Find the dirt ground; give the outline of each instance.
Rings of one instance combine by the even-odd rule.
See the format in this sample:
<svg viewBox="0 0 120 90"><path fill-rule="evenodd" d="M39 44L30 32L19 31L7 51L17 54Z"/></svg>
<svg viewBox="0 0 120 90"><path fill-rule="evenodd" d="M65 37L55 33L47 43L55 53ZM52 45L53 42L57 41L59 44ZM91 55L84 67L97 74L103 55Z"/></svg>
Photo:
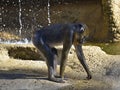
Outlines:
<svg viewBox="0 0 120 90"><path fill-rule="evenodd" d="M16 59L9 57L8 51L2 46L0 48L0 90L120 90L120 55L109 55L102 51L99 47L93 46L85 46L83 47L88 65L89 66L91 71L92 71L93 79L88 81L89 80L85 80L86 74L82 67L78 63L75 55L73 54L74 50L69 51L73 53L69 55L68 59L69 59L65 72L65 83L60 83L52 82L47 80L47 68L45 63L46 62L37 60L38 61L30 60L26 60ZM59 65L58 68L59 70Z"/></svg>

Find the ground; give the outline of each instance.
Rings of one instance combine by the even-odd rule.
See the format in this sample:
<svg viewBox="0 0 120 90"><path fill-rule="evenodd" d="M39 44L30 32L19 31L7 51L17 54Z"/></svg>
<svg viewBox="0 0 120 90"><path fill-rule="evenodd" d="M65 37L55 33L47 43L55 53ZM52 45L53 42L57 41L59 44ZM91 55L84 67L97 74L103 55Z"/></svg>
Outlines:
<svg viewBox="0 0 120 90"><path fill-rule="evenodd" d="M47 80L47 68L45 62L42 60L31 60L15 59L14 57L10 57L9 52L9 51L11 49L7 48L12 46L10 45L5 45L1 44L0 49L0 90L119 90L120 88L120 55L109 55L102 51L100 47L94 46L83 46L84 54L85 52L86 61L92 73L93 77L93 79L91 80L85 80L86 74L82 67L79 63L75 54L74 48L72 48L69 54L68 60L65 72L65 83L60 83L52 82ZM29 47L33 48L35 46L29 45L21 45L18 47ZM15 48L19 46L17 45L11 45ZM58 66L58 72L59 70L59 64Z"/></svg>

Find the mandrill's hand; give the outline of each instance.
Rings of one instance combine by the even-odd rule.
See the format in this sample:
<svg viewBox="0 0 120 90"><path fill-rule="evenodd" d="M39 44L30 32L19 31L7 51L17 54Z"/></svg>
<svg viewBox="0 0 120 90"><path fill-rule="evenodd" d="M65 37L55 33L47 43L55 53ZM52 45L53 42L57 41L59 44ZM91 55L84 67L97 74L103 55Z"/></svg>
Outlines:
<svg viewBox="0 0 120 90"><path fill-rule="evenodd" d="M89 75L85 78L88 80L92 79L92 75Z"/></svg>

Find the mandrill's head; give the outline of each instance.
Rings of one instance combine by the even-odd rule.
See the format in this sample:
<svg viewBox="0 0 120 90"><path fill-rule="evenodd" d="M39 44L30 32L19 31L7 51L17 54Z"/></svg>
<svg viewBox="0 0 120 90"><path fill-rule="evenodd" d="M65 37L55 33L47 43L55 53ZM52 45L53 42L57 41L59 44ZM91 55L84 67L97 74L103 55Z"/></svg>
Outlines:
<svg viewBox="0 0 120 90"><path fill-rule="evenodd" d="M87 26L87 25L79 23L80 24L75 24L75 30L74 37L74 41L76 44L80 44L84 43L84 41L88 39L89 35L89 30Z"/></svg>

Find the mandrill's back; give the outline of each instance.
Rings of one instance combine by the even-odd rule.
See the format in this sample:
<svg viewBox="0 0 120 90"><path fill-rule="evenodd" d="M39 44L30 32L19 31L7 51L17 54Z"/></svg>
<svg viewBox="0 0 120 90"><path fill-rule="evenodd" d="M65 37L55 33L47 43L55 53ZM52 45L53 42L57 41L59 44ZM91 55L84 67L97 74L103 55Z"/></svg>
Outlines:
<svg viewBox="0 0 120 90"><path fill-rule="evenodd" d="M41 28L43 29L37 30L34 34L34 38L35 38L39 41L41 39L42 39L44 43L51 45L58 45L63 43L63 39L65 36L65 31L67 31L66 27L67 28L70 26L67 24L54 24L46 27Z"/></svg>

